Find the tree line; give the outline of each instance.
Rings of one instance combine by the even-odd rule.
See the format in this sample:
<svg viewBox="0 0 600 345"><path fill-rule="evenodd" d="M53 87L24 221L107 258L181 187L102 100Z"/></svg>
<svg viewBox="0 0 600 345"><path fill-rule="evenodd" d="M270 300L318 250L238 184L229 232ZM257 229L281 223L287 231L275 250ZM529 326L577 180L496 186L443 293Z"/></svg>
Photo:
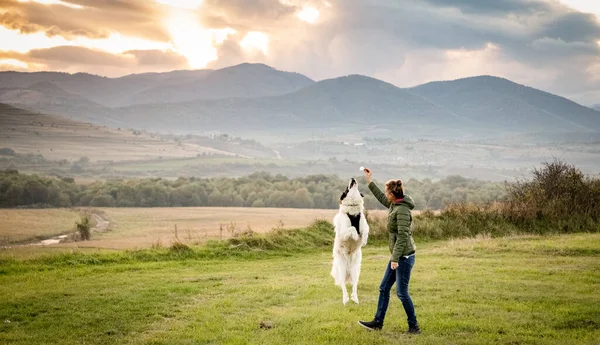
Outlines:
<svg viewBox="0 0 600 345"><path fill-rule="evenodd" d="M207 178L181 177L175 180L159 178L100 180L90 184L79 184L71 177L58 178L33 174L24 174L14 170L0 171L0 207L6 208L21 207L63 207L82 206L105 207L180 207L203 206L238 207L311 208L332 209L338 207L338 199L349 181L336 176L316 175L294 178L260 172L240 178ZM449 203L463 202L482 203L505 199L506 191L503 184L469 179L458 176L452 176L438 181L412 179L406 182L406 193L411 195L415 200L417 209L439 209ZM359 187L364 196L367 209L382 208L367 189L365 178L359 178Z"/></svg>

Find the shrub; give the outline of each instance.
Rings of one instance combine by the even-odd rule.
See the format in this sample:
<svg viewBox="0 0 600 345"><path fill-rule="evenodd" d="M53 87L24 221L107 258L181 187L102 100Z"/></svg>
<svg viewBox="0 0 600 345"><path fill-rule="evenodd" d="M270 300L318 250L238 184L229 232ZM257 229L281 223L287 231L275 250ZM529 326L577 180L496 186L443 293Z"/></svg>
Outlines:
<svg viewBox="0 0 600 345"><path fill-rule="evenodd" d="M546 162L540 169L534 169L532 179L515 183L507 186L509 200L502 211L511 221L524 227L539 226L541 222L548 226L554 226L561 225L566 228L561 231L581 230L581 226L589 221L597 224L600 216L600 180L585 176L580 170L561 161L556 160L550 163Z"/></svg>
<svg viewBox="0 0 600 345"><path fill-rule="evenodd" d="M91 226L89 217L87 215L83 215L80 222L76 222L77 231L82 239L85 240L90 240L91 236Z"/></svg>
<svg viewBox="0 0 600 345"><path fill-rule="evenodd" d="M501 236L517 233L543 234L548 233L595 232L600 231L600 180L588 177L576 168L561 161L556 161L549 163L544 163L540 169L534 169L532 180L523 180L513 184L507 184L508 197L506 201L479 205L468 203L456 203L447 205L437 217L426 212L415 218L414 229L415 236L437 239L456 237L472 237L481 234L495 236Z"/></svg>

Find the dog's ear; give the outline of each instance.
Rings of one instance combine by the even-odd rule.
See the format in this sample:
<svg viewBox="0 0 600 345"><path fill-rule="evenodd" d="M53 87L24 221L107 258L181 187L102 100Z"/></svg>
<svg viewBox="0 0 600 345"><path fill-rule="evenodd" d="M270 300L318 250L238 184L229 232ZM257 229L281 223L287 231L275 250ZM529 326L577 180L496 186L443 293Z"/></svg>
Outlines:
<svg viewBox="0 0 600 345"><path fill-rule="evenodd" d="M346 189L342 194L340 198L340 201L344 200L346 197L349 191L349 190L347 187Z"/></svg>

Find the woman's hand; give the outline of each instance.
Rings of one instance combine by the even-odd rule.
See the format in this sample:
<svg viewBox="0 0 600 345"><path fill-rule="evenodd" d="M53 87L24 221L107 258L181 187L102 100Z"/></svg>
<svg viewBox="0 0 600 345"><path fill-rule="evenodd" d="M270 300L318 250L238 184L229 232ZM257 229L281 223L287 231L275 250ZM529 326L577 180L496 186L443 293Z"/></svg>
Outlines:
<svg viewBox="0 0 600 345"><path fill-rule="evenodd" d="M391 268L392 270L396 270L398 266L398 262L391 262Z"/></svg>
<svg viewBox="0 0 600 345"><path fill-rule="evenodd" d="M371 183L372 181L372 173L369 169L365 168L364 167L364 171L367 183Z"/></svg>

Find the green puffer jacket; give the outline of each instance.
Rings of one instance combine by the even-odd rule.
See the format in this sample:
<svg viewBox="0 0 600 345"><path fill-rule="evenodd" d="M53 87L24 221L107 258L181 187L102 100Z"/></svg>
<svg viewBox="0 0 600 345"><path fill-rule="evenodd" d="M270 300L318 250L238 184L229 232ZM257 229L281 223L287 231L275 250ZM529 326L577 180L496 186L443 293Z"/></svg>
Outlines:
<svg viewBox="0 0 600 345"><path fill-rule="evenodd" d="M409 255L415 252L416 248L412 234L411 226L412 222L411 210L415 207L414 202L410 196L406 195L402 201L395 203L391 203L386 196L377 186L374 182L370 182L369 188L378 201L383 205L389 209L388 216L389 247L391 255L391 262L398 262L400 257Z"/></svg>

